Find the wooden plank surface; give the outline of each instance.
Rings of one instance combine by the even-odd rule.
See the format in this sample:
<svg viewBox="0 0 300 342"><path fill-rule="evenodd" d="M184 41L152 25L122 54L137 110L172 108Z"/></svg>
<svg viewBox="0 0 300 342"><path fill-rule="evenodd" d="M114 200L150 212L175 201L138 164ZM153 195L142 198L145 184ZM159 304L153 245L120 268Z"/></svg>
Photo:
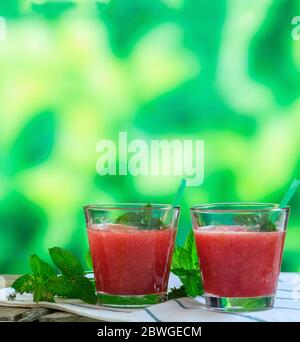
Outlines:
<svg viewBox="0 0 300 342"><path fill-rule="evenodd" d="M20 322L33 322L38 320L45 315L51 314L54 311L47 308L33 308L23 314L21 319L17 320Z"/></svg>
<svg viewBox="0 0 300 342"><path fill-rule="evenodd" d="M0 310L0 321L17 321L23 318L24 314L25 315L30 313L31 309L19 308L1 307Z"/></svg>
<svg viewBox="0 0 300 342"><path fill-rule="evenodd" d="M40 317L39 320L41 322L99 322L99 321L89 318L88 318L65 312L56 312Z"/></svg>

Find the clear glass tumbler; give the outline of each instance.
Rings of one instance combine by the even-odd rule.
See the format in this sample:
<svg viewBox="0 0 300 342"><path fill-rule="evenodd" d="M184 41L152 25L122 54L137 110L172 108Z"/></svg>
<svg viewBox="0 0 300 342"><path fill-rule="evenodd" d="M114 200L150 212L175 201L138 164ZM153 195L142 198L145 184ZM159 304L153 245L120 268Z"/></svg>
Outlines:
<svg viewBox="0 0 300 342"><path fill-rule="evenodd" d="M166 297L171 262L174 246L180 208L165 204L142 204L111 204L89 205L84 207L90 250L93 264L98 300L99 304L117 306L129 306L133 307L144 306L164 301Z"/></svg>
<svg viewBox="0 0 300 342"><path fill-rule="evenodd" d="M204 288L206 304L209 309L220 311L253 311L267 309L273 306L281 264L285 235L290 208L279 208L277 204L261 203L218 203L216 204L198 205L191 208L192 221Z"/></svg>

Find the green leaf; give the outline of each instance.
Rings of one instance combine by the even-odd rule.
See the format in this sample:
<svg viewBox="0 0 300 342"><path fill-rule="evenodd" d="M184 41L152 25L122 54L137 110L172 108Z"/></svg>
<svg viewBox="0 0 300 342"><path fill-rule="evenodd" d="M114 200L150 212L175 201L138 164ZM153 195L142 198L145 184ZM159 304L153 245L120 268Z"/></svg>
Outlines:
<svg viewBox="0 0 300 342"><path fill-rule="evenodd" d="M55 302L54 297L54 293L49 289L48 285L47 281L46 283L43 279L35 279L34 283L33 284L33 301L36 302L44 301L51 302Z"/></svg>
<svg viewBox="0 0 300 342"><path fill-rule="evenodd" d="M69 278L64 276L60 276L55 279L52 279L49 283L49 289L56 295L67 298L77 298L82 300L87 303L96 304L97 299L96 297L94 288L90 280L84 277L79 277Z"/></svg>
<svg viewBox="0 0 300 342"><path fill-rule="evenodd" d="M84 271L80 262L77 258L77 257L68 251L62 248L56 247L49 249L49 253L51 258L54 263L59 269L64 276L69 277L79 277L84 275Z"/></svg>
<svg viewBox="0 0 300 342"><path fill-rule="evenodd" d="M75 298L76 296L75 290L74 292L73 286L70 280L67 278L63 276L59 276L50 280L48 284L50 290L57 295L62 297L71 298Z"/></svg>
<svg viewBox="0 0 300 342"><path fill-rule="evenodd" d="M195 231L191 230L185 244L185 248L189 251L190 251L192 263L194 269L200 269L199 264L199 262L197 250L195 241L194 232Z"/></svg>
<svg viewBox="0 0 300 342"><path fill-rule="evenodd" d="M33 289L34 276L27 274L18 278L13 282L12 286L15 290L17 292L21 294L26 293L32 293Z"/></svg>
<svg viewBox="0 0 300 342"><path fill-rule="evenodd" d="M140 216L136 213L132 212L128 212L123 214L116 219L116 223L121 224L134 226L138 226L140 223Z"/></svg>
<svg viewBox="0 0 300 342"><path fill-rule="evenodd" d="M121 224L137 227L142 230L153 229L159 229L163 226L163 222L158 218L153 216L153 207L151 204L147 204L141 212L128 212L123 214L116 219L116 223Z"/></svg>
<svg viewBox="0 0 300 342"><path fill-rule="evenodd" d="M172 263L171 268L172 266L172 272L173 270L174 269L182 267L180 265L180 251L181 247L175 247L172 259Z"/></svg>
<svg viewBox="0 0 300 342"><path fill-rule="evenodd" d="M34 276L45 278L48 279L46 278L56 277L56 274L52 267L46 262L40 258L35 254L34 254L29 257L30 262L30 266Z"/></svg>
<svg viewBox="0 0 300 342"><path fill-rule="evenodd" d="M93 287L91 283L88 278L82 277L81 278L77 278L71 279L71 282L73 287L74 293L74 298L78 298L89 304L96 304L97 300L97 298Z"/></svg>
<svg viewBox="0 0 300 342"><path fill-rule="evenodd" d="M201 275L199 271L194 270L194 271L191 272L187 274L185 278L183 278L183 281L182 281L186 289L187 294L192 297L195 297L203 294L203 287L201 277Z"/></svg>
<svg viewBox="0 0 300 342"><path fill-rule="evenodd" d="M89 279L85 278L83 269L78 259L71 253L61 248L55 247L48 250L55 265L60 269L62 275L58 277L50 265L35 254L30 256L30 265L33 275L27 274L20 277L14 282L12 286L16 291L16 293L21 293L28 292L32 293L34 302L46 301L49 302L54 302L55 295L67 298L77 298L82 300L87 303L96 304L97 299L93 285Z"/></svg>
<svg viewBox="0 0 300 342"><path fill-rule="evenodd" d="M183 268L173 268L172 271L172 273L178 276L179 278L184 277L186 276L187 272L187 270Z"/></svg>
<svg viewBox="0 0 300 342"><path fill-rule="evenodd" d="M44 301L53 302L55 301L55 296L59 296L67 298L77 298L91 304L95 304L97 299L92 282L84 276L83 268L77 258L69 252L61 248L56 247L49 250L52 259L62 273L62 275L58 277L50 265L41 259L36 254L30 255L30 266L34 275L25 275L18 278L12 285L17 293L29 292L33 294L33 300L36 302Z"/></svg>
<svg viewBox="0 0 300 342"><path fill-rule="evenodd" d="M54 294L50 290L47 283L49 279L53 279L57 276L55 272L51 266L46 262L40 258L36 254L30 255L30 266L33 273L32 291L33 295L33 299L35 302L44 301L54 302Z"/></svg>
<svg viewBox="0 0 300 342"><path fill-rule="evenodd" d="M196 246L193 231L191 231L188 236L186 241L183 247L176 247L173 255L171 271L178 276L181 281L183 285L184 290L187 295L194 297L203 293L203 288Z"/></svg>
<svg viewBox="0 0 300 342"><path fill-rule="evenodd" d="M184 269L185 270L191 270L195 268L197 269L198 263L195 265L194 261L192 257L193 251L188 251L187 249L180 247L176 247L175 250L173 258L172 265L173 269L180 268Z"/></svg>
<svg viewBox="0 0 300 342"><path fill-rule="evenodd" d="M189 250L187 251L191 251L194 248L195 244L194 234L193 230L190 230L190 231L184 245L184 249Z"/></svg>
<svg viewBox="0 0 300 342"><path fill-rule="evenodd" d="M180 267L186 270L192 270L193 268L193 264L191 255L191 251L189 251L185 249L181 248L179 251L179 263Z"/></svg>
<svg viewBox="0 0 300 342"><path fill-rule="evenodd" d="M197 250L196 245L195 246L192 250L191 253L191 257L193 266L193 270L194 269L200 270L199 261L198 254Z"/></svg>

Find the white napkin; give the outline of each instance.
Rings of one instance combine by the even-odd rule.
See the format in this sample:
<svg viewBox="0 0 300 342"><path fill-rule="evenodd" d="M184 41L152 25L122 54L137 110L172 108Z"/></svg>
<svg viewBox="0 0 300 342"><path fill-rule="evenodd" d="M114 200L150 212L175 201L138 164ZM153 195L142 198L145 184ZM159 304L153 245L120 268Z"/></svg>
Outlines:
<svg viewBox="0 0 300 342"><path fill-rule="evenodd" d="M37 304L32 301L32 295L28 294L18 295L14 301L8 301L6 296L14 290L9 288L0 289L0 306L21 307L45 307L68 312L87 317L104 321L117 322L252 322L291 321L300 322L300 273L281 273L279 278L278 289L274 308L270 310L240 313L220 313L207 310L204 305L204 300L202 297L192 298L181 298L154 305L141 309L135 309L115 308L97 305L88 305L79 300L57 299L56 303L41 302ZM174 275L171 275L170 282L170 287L178 286L180 283Z"/></svg>

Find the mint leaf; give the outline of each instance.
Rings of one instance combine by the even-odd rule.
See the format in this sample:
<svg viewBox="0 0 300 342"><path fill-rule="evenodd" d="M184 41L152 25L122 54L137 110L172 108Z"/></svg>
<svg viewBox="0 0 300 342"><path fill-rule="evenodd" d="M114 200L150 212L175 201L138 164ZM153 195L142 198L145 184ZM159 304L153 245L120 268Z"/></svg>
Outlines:
<svg viewBox="0 0 300 342"><path fill-rule="evenodd" d="M49 288L47 281L41 278L36 278L34 282L33 283L33 301L36 302L44 301L51 302L55 302L54 298L54 294Z"/></svg>
<svg viewBox="0 0 300 342"><path fill-rule="evenodd" d="M44 301L53 302L55 301L55 296L59 296L67 298L77 298L91 304L96 304L96 297L94 288L91 281L84 276L84 272L82 266L77 258L71 253L61 248L55 247L48 250L54 263L58 267L62 274L58 276L50 265L35 254L30 256L30 265L33 275L28 274L20 277L13 283L12 287L19 293L29 292L33 294L33 300L36 302Z"/></svg>
<svg viewBox="0 0 300 342"><path fill-rule="evenodd" d="M184 244L184 249L188 250L189 251L193 250L193 249L195 246L195 242L193 230L191 230Z"/></svg>
<svg viewBox="0 0 300 342"><path fill-rule="evenodd" d="M171 270L174 274L178 276L182 283L186 295L194 297L203 294L203 288L200 269L195 241L193 231L191 231L183 247L176 247L173 256Z"/></svg>
<svg viewBox="0 0 300 342"><path fill-rule="evenodd" d="M142 218L141 221L140 228L145 230L150 229L155 229L157 230L163 227L164 225L162 221L159 218L153 217L149 218Z"/></svg>
<svg viewBox="0 0 300 342"><path fill-rule="evenodd" d="M88 278L83 277L81 278L75 278L71 280L71 281L73 285L75 295L76 294L75 298L78 298L89 304L96 304L97 300L97 299L94 288Z"/></svg>
<svg viewBox="0 0 300 342"><path fill-rule="evenodd" d="M176 257L174 268L181 268L187 270L193 269L193 263L191 255L191 251L188 250L180 247L178 247L175 249L175 253L174 253Z"/></svg>
<svg viewBox="0 0 300 342"><path fill-rule="evenodd" d="M54 294L50 291L48 287L48 283L49 279L55 278L57 276L55 272L51 266L46 262L40 258L36 254L32 254L29 259L31 269L33 273L32 287L33 299L35 302L44 301L54 302Z"/></svg>
<svg viewBox="0 0 300 342"><path fill-rule="evenodd" d="M95 294L95 290L90 280L84 277L79 277L69 278L64 276L60 276L51 280L49 283L49 289L54 293L59 296L67 298L75 298L80 299L87 303L92 304L96 304L97 299Z"/></svg>
<svg viewBox="0 0 300 342"><path fill-rule="evenodd" d="M153 206L150 204L148 204L144 206L144 210L143 210L139 212L128 212L123 214L116 219L116 223L131 226L137 227L141 230L154 229L159 229L163 226L163 222L158 218L154 216L153 215Z"/></svg>
<svg viewBox="0 0 300 342"><path fill-rule="evenodd" d="M84 277L84 271L82 266L79 260L70 252L58 247L50 248L49 251L51 258L62 274L62 276L58 278L50 284L50 288L58 295L65 297L72 298L77 298L82 300L87 303L94 304L96 303L96 297L94 289L92 285L88 279Z"/></svg>
<svg viewBox="0 0 300 342"><path fill-rule="evenodd" d="M184 248L185 249L190 253L191 259L192 269L200 270L198 255L195 241L194 234L193 230L191 230L185 243Z"/></svg>
<svg viewBox="0 0 300 342"><path fill-rule="evenodd" d="M62 248L56 247L49 249L49 253L52 260L64 276L69 277L77 277L84 276L84 271L80 262L72 253Z"/></svg>
<svg viewBox="0 0 300 342"><path fill-rule="evenodd" d="M195 242L194 237L193 231L192 230L189 234L183 247L176 247L174 253L172 261L172 267L176 269L177 268L192 269L200 269L199 266L198 256Z"/></svg>
<svg viewBox="0 0 300 342"><path fill-rule="evenodd" d="M68 298L76 298L76 295L72 284L69 279L63 276L59 276L50 280L48 285L50 290L58 296Z"/></svg>
<svg viewBox="0 0 300 342"><path fill-rule="evenodd" d="M202 295L204 291L203 290L202 284L201 275L199 270L189 270L191 271L186 271L185 275L180 277L181 280L185 288L188 295L188 296L195 297L199 295Z"/></svg>
<svg viewBox="0 0 300 342"><path fill-rule="evenodd" d="M34 254L29 257L30 266L34 276L48 279L46 278L56 277L56 274L52 267L46 262L40 258L35 254Z"/></svg>
<svg viewBox="0 0 300 342"><path fill-rule="evenodd" d="M141 218L139 214L134 212L129 212L123 214L116 219L116 223L121 224L135 226L139 226Z"/></svg>
<svg viewBox="0 0 300 342"><path fill-rule="evenodd" d="M15 289L15 291L21 294L26 293L32 293L33 289L34 276L27 274L16 279L11 286Z"/></svg>

